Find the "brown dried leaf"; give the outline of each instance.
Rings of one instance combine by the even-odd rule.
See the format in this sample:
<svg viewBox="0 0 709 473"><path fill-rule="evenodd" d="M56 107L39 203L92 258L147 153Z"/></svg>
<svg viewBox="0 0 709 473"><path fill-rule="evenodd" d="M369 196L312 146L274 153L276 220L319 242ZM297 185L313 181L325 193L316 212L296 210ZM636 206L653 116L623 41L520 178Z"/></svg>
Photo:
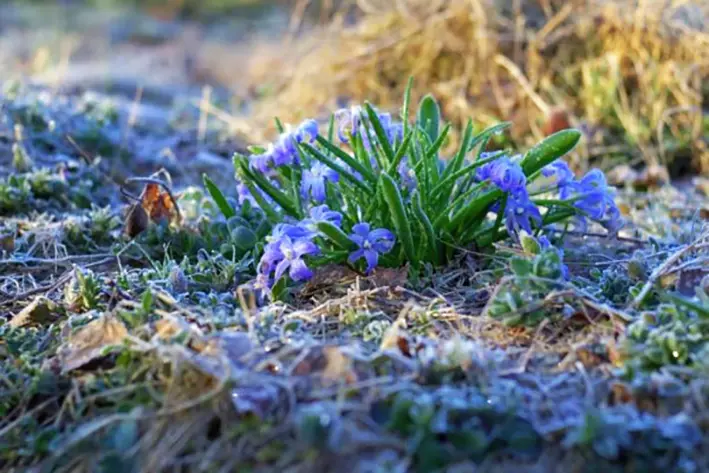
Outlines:
<svg viewBox="0 0 709 473"><path fill-rule="evenodd" d="M127 215L125 225L125 233L132 238L146 230L151 221L157 223L164 221L169 223L173 223L179 220L179 212L169 192L161 190L160 185L149 181L145 186L141 194L139 203L133 204Z"/></svg>
<svg viewBox="0 0 709 473"><path fill-rule="evenodd" d="M377 268L366 280L376 287L392 287L405 286L408 280L408 276L409 264L399 268Z"/></svg>
<svg viewBox="0 0 709 473"><path fill-rule="evenodd" d="M177 213L169 193L161 190L158 184L154 183L147 183L141 197L141 204L143 208L147 213L153 222L159 222L164 219L172 223L177 217Z"/></svg>
<svg viewBox="0 0 709 473"><path fill-rule="evenodd" d="M627 384L619 382L614 382L611 386L611 390L609 394L609 400L610 404L614 405L623 404L628 404L634 402L634 397L632 392L630 388Z"/></svg>
<svg viewBox="0 0 709 473"><path fill-rule="evenodd" d="M322 374L322 378L325 385L337 383L343 381L347 384L351 384L357 381L357 375L353 367L352 360L342 352L340 348L336 346L327 346L322 350L326 360L326 364Z"/></svg>
<svg viewBox="0 0 709 473"><path fill-rule="evenodd" d="M334 264L329 264L316 269L312 278L307 282L302 291L302 295L312 294L318 291L337 285L350 284L355 280L357 273L345 266Z"/></svg>
<svg viewBox="0 0 709 473"><path fill-rule="evenodd" d="M58 350L58 356L61 362L63 372L71 371L84 366L104 356L104 351L108 346L120 344L128 334L127 330L123 323L114 316L104 316L91 322L71 336Z"/></svg>
<svg viewBox="0 0 709 473"><path fill-rule="evenodd" d="M9 254L13 253L15 249L15 233L5 233L0 235L0 251L4 251Z"/></svg>
<svg viewBox="0 0 709 473"><path fill-rule="evenodd" d="M33 325L47 325L52 323L59 319L61 315L58 310L59 306L50 300L43 296L38 296L27 306L10 320L9 325L13 327L21 327Z"/></svg>
<svg viewBox="0 0 709 473"><path fill-rule="evenodd" d="M147 229L149 224L149 218L147 213L139 203L137 203L132 205L126 217L124 228L124 232L130 239L135 237Z"/></svg>

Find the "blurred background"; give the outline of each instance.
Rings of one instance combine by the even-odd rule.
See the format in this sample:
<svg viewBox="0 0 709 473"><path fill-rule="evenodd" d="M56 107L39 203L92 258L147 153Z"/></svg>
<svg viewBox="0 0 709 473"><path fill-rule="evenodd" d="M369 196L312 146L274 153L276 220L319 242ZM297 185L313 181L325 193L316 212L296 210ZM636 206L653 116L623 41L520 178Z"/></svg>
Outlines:
<svg viewBox="0 0 709 473"><path fill-rule="evenodd" d="M71 95L89 90L110 98L120 107L137 109L142 119L178 116L190 107L209 117L207 123L218 123L246 143L257 143L274 135L273 116L291 123L306 117L326 118L330 112L348 103L367 100L393 112L398 108L409 75L415 77L414 100L432 92L441 102L445 118L460 126L470 118L478 129L505 119L513 124L508 134L498 136L494 145L521 149L550 133L571 126L580 128L586 136L572 160L580 172L593 165L607 170L614 181L645 187L670 179L681 180L709 172L709 27L709 2L701 0L269 0L68 0L46 1L21 0L0 5L0 80L28 80Z"/></svg>

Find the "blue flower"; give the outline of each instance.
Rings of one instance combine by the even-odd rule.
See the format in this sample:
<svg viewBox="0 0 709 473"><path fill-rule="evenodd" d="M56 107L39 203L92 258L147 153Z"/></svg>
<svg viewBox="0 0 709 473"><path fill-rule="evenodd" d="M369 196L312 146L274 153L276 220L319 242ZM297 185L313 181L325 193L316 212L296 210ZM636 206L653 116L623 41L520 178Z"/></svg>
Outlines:
<svg viewBox="0 0 709 473"><path fill-rule="evenodd" d="M247 185L242 182L237 182L237 200L239 205L243 205L247 200L253 207L259 207L255 199L251 193Z"/></svg>
<svg viewBox="0 0 709 473"><path fill-rule="evenodd" d="M508 234L515 239L521 229L528 233L532 234L531 222L534 221L539 226L542 222L542 217L537 206L530 200L525 188L515 193L509 193L505 207L505 224Z"/></svg>
<svg viewBox="0 0 709 473"><path fill-rule="evenodd" d="M507 192L514 193L525 189L526 183L526 178L520 165L506 156L500 158L484 165L477 169L476 174L477 179L481 181L489 180L502 191Z"/></svg>
<svg viewBox="0 0 709 473"><path fill-rule="evenodd" d="M359 131L364 113L362 106L352 106L352 107L340 109L333 115L337 124L338 133L338 137L342 143L349 143L349 136L355 137Z"/></svg>
<svg viewBox="0 0 709 473"><path fill-rule="evenodd" d="M301 192L304 198L312 197L315 202L323 202L326 197L326 182L336 182L340 179L338 173L321 162L315 161L311 167L303 172Z"/></svg>
<svg viewBox="0 0 709 473"><path fill-rule="evenodd" d="M273 163L272 150L268 150L263 153L249 156L249 166L253 169L260 172L265 174L270 170Z"/></svg>
<svg viewBox="0 0 709 473"><path fill-rule="evenodd" d="M293 281L303 281L311 278L313 273L307 266L303 258L306 256L317 255L320 251L316 244L305 238L294 240L286 235L270 243L266 247L258 268L260 274L270 275L274 271L273 281L278 281L287 271Z"/></svg>
<svg viewBox="0 0 709 473"><path fill-rule="evenodd" d="M270 144L267 150L263 153L250 156L250 166L254 169L266 174L273 166L286 166L299 162L298 144L302 143L306 141L312 143L316 138L318 134L318 125L315 120L309 119L302 122L296 129L288 129L280 134L274 145Z"/></svg>
<svg viewBox="0 0 709 473"><path fill-rule="evenodd" d="M584 214L578 219L578 225L584 229L585 225L584 217L589 217L598 222L609 231L616 231L622 227L623 221L614 199L615 190L608 186L604 175L599 169L593 169L579 180L568 184L565 188L560 190L560 198L567 200L572 200L574 206Z"/></svg>
<svg viewBox="0 0 709 473"><path fill-rule="evenodd" d="M309 213L310 217L305 219L301 223L302 226L312 231L317 232L317 223L324 222L330 223L338 228L341 227L343 217L341 213L336 211L330 210L327 205L321 205L312 208Z"/></svg>
<svg viewBox="0 0 709 473"><path fill-rule="evenodd" d="M351 265L360 259L364 258L367 264L366 273L369 274L377 266L380 254L388 253L394 245L395 238L391 231L381 228L370 231L370 223L358 223L352 227L353 233L349 235L350 240L359 247L349 255L348 260Z"/></svg>
<svg viewBox="0 0 709 473"><path fill-rule="evenodd" d="M405 156L401 161L398 166L397 170L399 174L402 183L404 187L411 191L415 188L417 184L416 175L414 171L409 167L408 162L408 158Z"/></svg>
<svg viewBox="0 0 709 473"><path fill-rule="evenodd" d="M312 239L315 235L314 233L305 227L299 224L286 223L282 223L275 226L272 231L270 237L269 235L266 239L268 243L277 242L286 237L293 239Z"/></svg>
<svg viewBox="0 0 709 473"><path fill-rule="evenodd" d="M561 160L558 160L544 167L541 172L544 177L552 178L555 185L556 185L560 192L566 192L574 181L575 175L566 162Z"/></svg>
<svg viewBox="0 0 709 473"><path fill-rule="evenodd" d="M303 121L296 130L294 134L296 141L299 143L306 141L309 143L313 143L318 135L318 123L312 119L308 119Z"/></svg>

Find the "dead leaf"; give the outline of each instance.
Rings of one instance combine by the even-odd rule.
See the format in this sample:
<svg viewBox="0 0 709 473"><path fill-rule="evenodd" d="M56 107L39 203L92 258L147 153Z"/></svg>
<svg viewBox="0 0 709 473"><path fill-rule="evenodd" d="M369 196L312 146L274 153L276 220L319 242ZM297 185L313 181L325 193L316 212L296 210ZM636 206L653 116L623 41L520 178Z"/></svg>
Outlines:
<svg viewBox="0 0 709 473"><path fill-rule="evenodd" d="M353 367L353 363L350 357L346 356L338 346L326 346L323 351L326 360L326 364L322 374L323 384L328 385L336 384L342 380L347 384L351 384L357 381L357 375Z"/></svg>
<svg viewBox="0 0 709 473"><path fill-rule="evenodd" d="M307 296L334 286L341 285L348 285L355 281L358 274L346 266L333 264L329 264L316 269L312 278L306 283L301 292L301 296Z"/></svg>
<svg viewBox="0 0 709 473"><path fill-rule="evenodd" d="M66 343L59 348L58 353L62 366L62 371L66 373L81 367L104 356L104 351L108 346L120 344L129 333L123 323L115 317L105 315L91 322L69 337Z"/></svg>
<svg viewBox="0 0 709 473"><path fill-rule="evenodd" d="M576 348L576 355L578 359L584 367L589 368L595 367L609 362L608 350L606 346L600 343L592 343Z"/></svg>
<svg viewBox="0 0 709 473"><path fill-rule="evenodd" d="M38 296L27 306L10 320L9 325L13 327L21 327L33 325L47 325L52 323L59 319L61 315L59 312L59 306L50 300L43 296Z"/></svg>
<svg viewBox="0 0 709 473"><path fill-rule="evenodd" d="M159 185L154 183L147 183L143 192L141 200L141 204L153 222L159 222L164 220L168 222L174 221L177 217L176 210L169 193L165 191L161 191Z"/></svg>
<svg viewBox="0 0 709 473"><path fill-rule="evenodd" d="M408 263L404 266L399 268L377 268L366 280L376 287L391 287L393 288L407 285L409 267Z"/></svg>
<svg viewBox="0 0 709 473"><path fill-rule="evenodd" d="M15 249L15 237L14 233L6 233L4 234L0 234L0 251L3 251L9 254L13 253Z"/></svg>
<svg viewBox="0 0 709 473"><path fill-rule="evenodd" d="M147 213L143 208L140 203L134 203L131 207L126 217L124 228L124 232L130 239L135 237L147 229L149 224L149 218Z"/></svg>
<svg viewBox="0 0 709 473"><path fill-rule="evenodd" d="M615 382L610 386L609 401L610 405L627 404L634 402L634 397L632 392L630 388L627 384L619 382Z"/></svg>
<svg viewBox="0 0 709 473"><path fill-rule="evenodd" d="M152 182L148 182L145 186L140 196L138 203L133 204L127 215L125 225L125 232L129 237L133 238L147 229L150 222L159 223L161 222L174 223L179 221L180 215L179 211L169 192L161 190L160 184Z"/></svg>

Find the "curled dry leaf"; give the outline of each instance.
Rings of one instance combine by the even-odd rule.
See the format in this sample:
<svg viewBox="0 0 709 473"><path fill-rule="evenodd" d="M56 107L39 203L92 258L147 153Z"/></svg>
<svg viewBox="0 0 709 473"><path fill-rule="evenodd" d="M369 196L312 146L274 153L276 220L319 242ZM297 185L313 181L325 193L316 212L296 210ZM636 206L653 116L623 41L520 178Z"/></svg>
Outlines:
<svg viewBox="0 0 709 473"><path fill-rule="evenodd" d="M148 182L145 186L138 201L131 206L126 217L124 231L131 239L147 229L150 222L158 223L160 222L175 223L180 221L180 213L176 203L173 199L170 192L166 190L162 190L159 184L155 182Z"/></svg>
<svg viewBox="0 0 709 473"><path fill-rule="evenodd" d="M105 315L91 322L70 336L66 342L59 348L58 355L63 372L68 372L82 367L105 356L105 348L122 343L128 333L124 324L117 317Z"/></svg>

